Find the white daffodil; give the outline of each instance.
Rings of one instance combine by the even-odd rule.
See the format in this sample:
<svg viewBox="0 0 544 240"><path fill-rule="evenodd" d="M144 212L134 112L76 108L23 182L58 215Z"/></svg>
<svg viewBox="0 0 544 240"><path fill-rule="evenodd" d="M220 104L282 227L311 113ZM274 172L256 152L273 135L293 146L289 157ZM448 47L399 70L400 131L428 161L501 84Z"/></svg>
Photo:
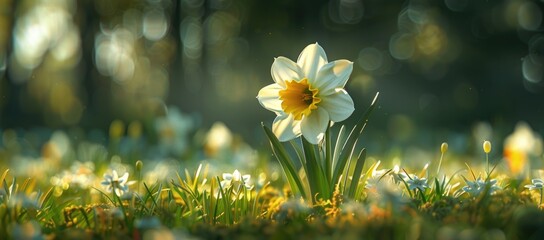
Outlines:
<svg viewBox="0 0 544 240"><path fill-rule="evenodd" d="M280 141L287 141L303 135L308 142L315 144L320 142L330 122L340 122L349 117L354 112L354 102L344 88L353 68L353 63L347 60L340 60L328 62L325 52L321 46L316 43L307 46L299 56L296 63L285 57L276 57L271 68L271 74L275 83L266 86L260 90L257 97L261 105L277 115L273 123L272 130Z"/></svg>
<svg viewBox="0 0 544 240"><path fill-rule="evenodd" d="M117 171L113 170L111 175L109 174L104 174L104 180L101 184L106 187L106 191L109 193L113 191L114 191L117 196L121 196L126 192L128 192L128 186L133 184L136 182L132 181L128 181L128 176L129 176L128 172L125 172L122 177L119 177Z"/></svg>

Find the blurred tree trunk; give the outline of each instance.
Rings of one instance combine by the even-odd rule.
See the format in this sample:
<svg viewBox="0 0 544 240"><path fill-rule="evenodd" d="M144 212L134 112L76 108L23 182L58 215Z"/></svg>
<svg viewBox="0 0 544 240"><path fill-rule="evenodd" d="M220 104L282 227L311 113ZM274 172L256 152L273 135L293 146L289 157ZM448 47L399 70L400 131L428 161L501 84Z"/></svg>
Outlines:
<svg viewBox="0 0 544 240"><path fill-rule="evenodd" d="M22 86L13 82L11 78L10 62L13 57L14 42L13 37L13 31L17 20L16 11L21 1L4 1L5 6L4 6L4 12L8 28L4 29L6 36L4 49L5 53L5 70L1 79L0 86L0 92L2 99L0 102L0 128L9 128L22 123L19 121L26 121L17 117L23 113L20 110L19 102Z"/></svg>

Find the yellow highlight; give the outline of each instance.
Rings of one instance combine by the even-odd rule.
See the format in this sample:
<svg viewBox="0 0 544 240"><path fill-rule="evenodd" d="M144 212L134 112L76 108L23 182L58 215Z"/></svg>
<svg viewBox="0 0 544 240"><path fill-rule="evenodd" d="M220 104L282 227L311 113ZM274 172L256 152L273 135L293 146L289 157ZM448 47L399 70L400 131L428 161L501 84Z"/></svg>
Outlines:
<svg viewBox="0 0 544 240"><path fill-rule="evenodd" d="M118 139L122 137L124 135L125 127L124 123L120 120L115 120L111 123L110 127L109 132L111 138L114 139Z"/></svg>
<svg viewBox="0 0 544 240"><path fill-rule="evenodd" d="M317 97L318 89L314 89L309 85L308 80L305 78L299 82L295 81L286 81L286 89L279 91L279 96L282 101L281 105L284 112L289 114L293 114L295 120L301 120L303 116L308 116L312 110L317 109L317 104L322 100Z"/></svg>
<svg viewBox="0 0 544 240"><path fill-rule="evenodd" d="M519 175L524 174L527 170L531 169L530 162L531 156L539 156L541 153L541 147L542 145L540 137L538 133L534 132L528 124L524 122L521 122L516 125L514 132L507 137L504 142L504 147L503 156L511 172L515 175Z"/></svg>
<svg viewBox="0 0 544 240"><path fill-rule="evenodd" d="M514 175L518 175L522 173L526 164L527 164L527 156L525 152L511 147L506 147L504 150L504 156L506 160L508 166L511 171Z"/></svg>
<svg viewBox="0 0 544 240"><path fill-rule="evenodd" d="M443 153L447 152L448 148L448 144L445 142L444 141L441 145L441 148L440 149L442 154L445 154Z"/></svg>
<svg viewBox="0 0 544 240"><path fill-rule="evenodd" d="M488 141L484 141L483 145L483 149L485 153L490 153L491 151L491 143Z"/></svg>

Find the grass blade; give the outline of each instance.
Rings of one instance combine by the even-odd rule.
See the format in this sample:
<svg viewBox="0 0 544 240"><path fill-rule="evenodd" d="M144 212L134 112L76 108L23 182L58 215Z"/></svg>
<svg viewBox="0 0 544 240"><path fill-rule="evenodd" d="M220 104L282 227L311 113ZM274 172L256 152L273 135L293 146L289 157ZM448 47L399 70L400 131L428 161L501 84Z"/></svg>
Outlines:
<svg viewBox="0 0 544 240"><path fill-rule="evenodd" d="M330 123L326 130L325 135L325 154L324 152L325 160L325 167L324 165L325 172L325 176L329 186L331 186L332 182L332 149L331 151L332 146L330 132Z"/></svg>
<svg viewBox="0 0 544 240"><path fill-rule="evenodd" d="M338 133L338 134L335 145L332 160L332 166L336 166L336 164L338 161L338 159L342 151L342 144L345 140L346 138L345 133L346 135L346 129L344 125L342 125ZM335 168L331 169L334 170L334 169Z"/></svg>
<svg viewBox="0 0 544 240"><path fill-rule="evenodd" d="M354 172L352 176L352 180L350 186L348 190L348 197L352 199L354 198L361 175L364 165L366 161L366 149L362 149L362 150L357 158L357 162L355 166Z"/></svg>
<svg viewBox="0 0 544 240"><path fill-rule="evenodd" d="M342 173L346 164L352 153L351 149L355 146L356 141L361 134L365 127L372 112L376 105L377 99L380 93L377 93L374 98L374 99L369 107L358 122L353 128L343 146L342 151L335 166L333 174L333 182L338 180L339 177Z"/></svg>

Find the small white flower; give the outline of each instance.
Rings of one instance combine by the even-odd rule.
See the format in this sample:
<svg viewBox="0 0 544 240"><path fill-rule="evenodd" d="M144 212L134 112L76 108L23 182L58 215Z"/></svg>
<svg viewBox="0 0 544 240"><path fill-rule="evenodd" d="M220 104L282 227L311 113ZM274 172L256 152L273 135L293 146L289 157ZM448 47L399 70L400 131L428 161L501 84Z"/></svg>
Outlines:
<svg viewBox="0 0 544 240"><path fill-rule="evenodd" d="M78 161L77 161L72 165L71 170L71 177L72 175L71 183L83 189L86 189L91 185L95 178L94 171L94 163L92 162L88 162L82 163Z"/></svg>
<svg viewBox="0 0 544 240"><path fill-rule="evenodd" d="M427 188L429 188L428 184L427 183L427 179L425 178L420 178L414 175L415 176L411 176L411 179L406 180L406 182L408 185L410 190L418 189L421 191L422 191Z"/></svg>
<svg viewBox="0 0 544 240"><path fill-rule="evenodd" d="M530 190L543 189L544 185L544 181L541 179L532 179L532 184L528 185L525 185L525 188L528 188Z"/></svg>
<svg viewBox="0 0 544 240"><path fill-rule="evenodd" d="M129 176L128 172L125 172L122 177L119 177L117 171L113 170L111 175L109 174L104 174L104 180L101 184L106 187L106 191L110 194L113 190L117 196L121 196L125 193L129 191L128 186L133 184L136 182L132 181L128 181L128 176Z"/></svg>
<svg viewBox="0 0 544 240"><path fill-rule="evenodd" d="M467 186L463 187L461 191L468 193L472 196L475 197L481 195L479 194L487 188L485 187L489 187L488 194L492 194L496 191L502 189L498 186L496 186L497 181L496 179L492 179L488 181L484 181L479 177L474 181L469 181L465 179L464 179L467 185Z"/></svg>
<svg viewBox="0 0 544 240"><path fill-rule="evenodd" d="M251 177L249 174L241 175L241 173L236 169L232 174L228 173L223 173L223 180L221 181L221 185L223 188L233 186L234 184L241 183L249 190L253 188L253 186L249 184L250 179Z"/></svg>
<svg viewBox="0 0 544 240"><path fill-rule="evenodd" d="M382 169L380 170L375 170L373 171L371 176L367 180L365 187L366 188L371 188L378 184L379 181L384 177L388 170L386 169Z"/></svg>
<svg viewBox="0 0 544 240"><path fill-rule="evenodd" d="M373 170L371 175L367 180L365 187L366 188L368 189L373 187L377 185L381 180L383 178L390 172L391 172L391 170L385 169L377 170L381 162L379 160L376 164L375 168Z"/></svg>

